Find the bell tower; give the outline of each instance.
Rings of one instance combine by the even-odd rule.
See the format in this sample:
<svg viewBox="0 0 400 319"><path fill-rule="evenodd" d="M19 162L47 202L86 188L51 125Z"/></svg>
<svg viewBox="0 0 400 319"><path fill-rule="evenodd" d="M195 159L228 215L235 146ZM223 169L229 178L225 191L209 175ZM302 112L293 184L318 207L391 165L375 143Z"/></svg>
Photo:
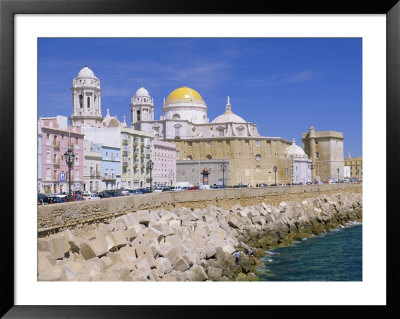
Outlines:
<svg viewBox="0 0 400 319"><path fill-rule="evenodd" d="M101 127L103 119L101 113L101 94L100 81L94 74L92 70L86 66L81 69L77 76L73 80L72 90L73 104L73 108L70 120L73 126L90 127Z"/></svg>
<svg viewBox="0 0 400 319"><path fill-rule="evenodd" d="M145 121L154 121L154 105L153 98L150 96L148 91L142 86L136 91L135 96L131 98L131 102L130 106L131 110L131 126L138 122Z"/></svg>

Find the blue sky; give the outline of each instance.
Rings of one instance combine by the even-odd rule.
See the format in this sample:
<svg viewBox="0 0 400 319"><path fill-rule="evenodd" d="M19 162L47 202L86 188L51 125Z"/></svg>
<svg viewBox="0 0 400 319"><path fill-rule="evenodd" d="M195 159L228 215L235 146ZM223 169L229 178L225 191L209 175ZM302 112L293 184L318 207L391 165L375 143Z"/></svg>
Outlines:
<svg viewBox="0 0 400 319"><path fill-rule="evenodd" d="M155 120L160 118L163 98L176 88L183 86L191 87L199 92L207 104L210 121L224 112L227 96L231 98L232 111L248 121L256 124L262 136L282 137L291 140L295 138L297 144L301 146L301 136L312 124L319 131L333 130L344 133L344 153L346 157L350 151L353 157L362 156L362 40L357 38L106 38L40 38L38 44L38 117L59 115L70 116L72 109L72 80L86 64L101 81L103 117L107 108L122 121L124 115L130 125L130 99L142 83L155 100Z"/></svg>

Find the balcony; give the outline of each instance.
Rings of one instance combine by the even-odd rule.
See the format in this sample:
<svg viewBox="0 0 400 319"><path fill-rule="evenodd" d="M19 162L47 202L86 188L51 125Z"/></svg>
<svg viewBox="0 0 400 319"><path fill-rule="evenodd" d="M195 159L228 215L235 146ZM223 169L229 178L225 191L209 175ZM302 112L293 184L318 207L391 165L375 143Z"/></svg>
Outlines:
<svg viewBox="0 0 400 319"><path fill-rule="evenodd" d="M60 159L53 159L52 165L53 163L54 166L58 166L59 168L60 164Z"/></svg>
<svg viewBox="0 0 400 319"><path fill-rule="evenodd" d="M53 143L53 147L59 149L60 147L60 141L58 141L54 140Z"/></svg>
<svg viewBox="0 0 400 319"><path fill-rule="evenodd" d="M137 141L133 141L133 146L138 146L138 142Z"/></svg>
<svg viewBox="0 0 400 319"><path fill-rule="evenodd" d="M116 181L116 179L114 175L106 175L101 179L104 181Z"/></svg>
<svg viewBox="0 0 400 319"><path fill-rule="evenodd" d="M91 172L90 174L90 178L93 179L100 179L101 177L101 176L100 172L96 171L98 172Z"/></svg>
<svg viewBox="0 0 400 319"><path fill-rule="evenodd" d="M122 166L126 167L129 166L130 162L131 161L123 161L122 164Z"/></svg>
<svg viewBox="0 0 400 319"><path fill-rule="evenodd" d="M129 153L129 152L124 150L122 153L123 153L123 156L127 156Z"/></svg>
<svg viewBox="0 0 400 319"><path fill-rule="evenodd" d="M128 140L126 139L122 139L122 145L128 145Z"/></svg>

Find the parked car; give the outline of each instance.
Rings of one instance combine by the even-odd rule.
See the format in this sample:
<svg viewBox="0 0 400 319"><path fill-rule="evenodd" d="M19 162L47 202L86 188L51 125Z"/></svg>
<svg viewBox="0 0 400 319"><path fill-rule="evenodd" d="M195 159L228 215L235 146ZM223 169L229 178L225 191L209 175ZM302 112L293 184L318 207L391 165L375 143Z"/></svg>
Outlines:
<svg viewBox="0 0 400 319"><path fill-rule="evenodd" d="M48 197L49 201L48 204L52 204L63 203L64 201L62 197L54 196L50 196L52 197Z"/></svg>
<svg viewBox="0 0 400 319"><path fill-rule="evenodd" d="M49 203L49 199L47 195L42 193L39 193L38 196L38 205L47 205Z"/></svg>
<svg viewBox="0 0 400 319"><path fill-rule="evenodd" d="M190 187L188 188L189 192L191 190L195 190L199 189L195 186Z"/></svg>
<svg viewBox="0 0 400 319"><path fill-rule="evenodd" d="M97 194L88 192L85 192L83 195L83 199L86 200L95 200L100 199L99 195L98 197Z"/></svg>
<svg viewBox="0 0 400 319"><path fill-rule="evenodd" d="M101 198L109 198L110 196L110 194L106 191L101 191L103 192L99 192L98 196Z"/></svg>

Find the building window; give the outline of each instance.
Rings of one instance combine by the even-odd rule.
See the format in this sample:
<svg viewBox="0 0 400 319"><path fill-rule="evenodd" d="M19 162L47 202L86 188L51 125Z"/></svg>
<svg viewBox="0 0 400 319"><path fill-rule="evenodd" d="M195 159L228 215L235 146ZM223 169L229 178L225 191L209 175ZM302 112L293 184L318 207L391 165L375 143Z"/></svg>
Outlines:
<svg viewBox="0 0 400 319"><path fill-rule="evenodd" d="M83 97L81 93L79 96L79 102L80 108L83 108Z"/></svg>
<svg viewBox="0 0 400 319"><path fill-rule="evenodd" d="M174 114L172 118L173 119L180 119L180 115L178 114Z"/></svg>
<svg viewBox="0 0 400 319"><path fill-rule="evenodd" d="M211 142L206 142L206 146L209 147L211 147Z"/></svg>
<svg viewBox="0 0 400 319"><path fill-rule="evenodd" d="M48 132L46 136L47 140L51 139L50 138L50 134Z"/></svg>
<svg viewBox="0 0 400 319"><path fill-rule="evenodd" d="M319 158L319 152L316 152L316 158Z"/></svg>
<svg viewBox="0 0 400 319"><path fill-rule="evenodd" d="M256 172L260 172L260 166L257 165L256 168Z"/></svg>
<svg viewBox="0 0 400 319"><path fill-rule="evenodd" d="M209 154L205 156L207 157L206 158L209 160L213 159L211 158L213 157Z"/></svg>
<svg viewBox="0 0 400 319"><path fill-rule="evenodd" d="M261 155L260 154L256 154L255 156L255 160L258 161L262 160L261 159Z"/></svg>
<svg viewBox="0 0 400 319"><path fill-rule="evenodd" d="M191 147L192 147L192 142L188 142L188 146Z"/></svg>
<svg viewBox="0 0 400 319"><path fill-rule="evenodd" d="M318 144L318 140L315 140L315 144Z"/></svg>
<svg viewBox="0 0 400 319"><path fill-rule="evenodd" d="M260 141L258 139L256 142L256 146L260 146Z"/></svg>
<svg viewBox="0 0 400 319"><path fill-rule="evenodd" d="M180 137L180 126L176 126L175 129L175 137Z"/></svg>
<svg viewBox="0 0 400 319"><path fill-rule="evenodd" d="M89 110L90 108L90 97L87 97L87 106Z"/></svg>
<svg viewBox="0 0 400 319"><path fill-rule="evenodd" d="M188 155L187 158L187 160L193 160L193 157L190 155Z"/></svg>

